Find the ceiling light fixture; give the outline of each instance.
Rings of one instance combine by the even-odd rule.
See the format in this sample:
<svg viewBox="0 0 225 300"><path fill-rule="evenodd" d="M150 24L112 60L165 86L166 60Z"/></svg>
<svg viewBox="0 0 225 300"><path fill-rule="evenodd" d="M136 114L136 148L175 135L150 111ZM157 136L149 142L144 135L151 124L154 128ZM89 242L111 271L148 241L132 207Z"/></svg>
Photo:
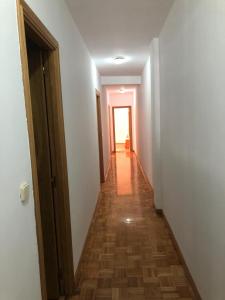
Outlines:
<svg viewBox="0 0 225 300"><path fill-rule="evenodd" d="M124 94L126 91L124 87L121 87L119 91L121 94Z"/></svg>
<svg viewBox="0 0 225 300"><path fill-rule="evenodd" d="M132 58L128 56L124 56L120 55L121 56L109 57L111 58L106 58L105 61L107 63L118 65L123 64L130 61L131 59Z"/></svg>
<svg viewBox="0 0 225 300"><path fill-rule="evenodd" d="M126 58L122 56L118 56L114 58L113 61L115 64L119 65L124 63L127 62L127 58Z"/></svg>

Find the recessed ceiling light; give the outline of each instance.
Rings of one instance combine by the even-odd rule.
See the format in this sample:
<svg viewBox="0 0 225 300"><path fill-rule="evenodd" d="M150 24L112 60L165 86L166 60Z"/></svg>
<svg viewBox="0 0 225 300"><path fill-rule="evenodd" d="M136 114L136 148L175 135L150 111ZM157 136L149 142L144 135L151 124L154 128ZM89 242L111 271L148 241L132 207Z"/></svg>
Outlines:
<svg viewBox="0 0 225 300"><path fill-rule="evenodd" d="M131 59L131 57L126 56L122 56L122 55L120 56L113 57L107 58L106 57L105 62L108 63L118 65L123 64L130 61Z"/></svg>
<svg viewBox="0 0 225 300"><path fill-rule="evenodd" d="M113 61L115 64L119 65L124 63L127 62L127 58L126 58L122 56L118 56L114 58Z"/></svg>
<svg viewBox="0 0 225 300"><path fill-rule="evenodd" d="M127 92L126 91L124 87L121 87L119 91L119 92L123 94L123 93Z"/></svg>

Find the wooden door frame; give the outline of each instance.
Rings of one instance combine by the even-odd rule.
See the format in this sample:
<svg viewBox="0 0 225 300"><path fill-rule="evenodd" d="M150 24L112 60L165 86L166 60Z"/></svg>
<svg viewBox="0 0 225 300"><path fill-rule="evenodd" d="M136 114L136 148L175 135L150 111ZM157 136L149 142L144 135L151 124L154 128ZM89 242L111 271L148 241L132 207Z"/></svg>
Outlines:
<svg viewBox="0 0 225 300"><path fill-rule="evenodd" d="M116 145L115 128L115 109L126 108L130 109L129 110L129 127L130 143L130 151L133 152L133 130L132 113L132 106L112 106L112 111L113 127L113 144L114 148L113 151L115 154L116 150Z"/></svg>
<svg viewBox="0 0 225 300"><path fill-rule="evenodd" d="M101 96L100 92L96 89L96 101L97 119L98 139L99 153L99 160L100 178L100 183L104 183L105 182L104 165L103 146L102 127L101 109Z"/></svg>
<svg viewBox="0 0 225 300"><path fill-rule="evenodd" d="M65 295L71 295L75 292L72 242L69 194L66 150L63 110L61 87L60 67L59 58L59 46L56 40L30 8L23 0L17 0L17 9L20 49L22 68L25 101L31 159L34 198L35 208L36 226L39 260L40 277L42 296L42 300L47 300L46 280L45 273L44 251L42 229L42 223L40 205L37 164L33 120L31 101L30 85L27 52L25 26L34 36L38 44L50 51L49 62L49 67L51 74L51 87L54 115L53 121L54 127L54 135L57 150L56 159L57 187L60 193L60 220L59 218L60 233L64 241L60 241L63 266L63 274Z"/></svg>
<svg viewBox="0 0 225 300"><path fill-rule="evenodd" d="M111 111L111 107L112 106L108 105L108 121L109 127L108 125L109 143L110 151L111 155L113 153L112 144L112 135L111 137L112 129L112 125L111 118L112 120Z"/></svg>

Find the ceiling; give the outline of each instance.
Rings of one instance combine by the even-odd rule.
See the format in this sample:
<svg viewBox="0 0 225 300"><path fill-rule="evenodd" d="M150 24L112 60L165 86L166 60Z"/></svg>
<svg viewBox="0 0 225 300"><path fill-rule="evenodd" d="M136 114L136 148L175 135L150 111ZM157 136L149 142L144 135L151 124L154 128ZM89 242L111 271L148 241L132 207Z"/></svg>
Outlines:
<svg viewBox="0 0 225 300"><path fill-rule="evenodd" d="M77 26L85 41L90 53L94 60L101 75L119 76L128 75L140 75L149 54L148 48L151 40L159 35L160 32L174 0L66 0ZM122 65L114 65L111 60L117 56L124 56L130 60Z"/></svg>

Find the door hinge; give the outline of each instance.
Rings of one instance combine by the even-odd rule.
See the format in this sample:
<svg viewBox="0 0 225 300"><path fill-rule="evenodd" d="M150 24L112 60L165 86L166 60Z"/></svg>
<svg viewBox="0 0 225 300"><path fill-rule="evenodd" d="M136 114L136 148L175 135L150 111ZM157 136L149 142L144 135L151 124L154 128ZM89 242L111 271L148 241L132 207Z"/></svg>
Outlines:
<svg viewBox="0 0 225 300"><path fill-rule="evenodd" d="M56 188L56 176L52 176L51 179L51 183L53 188Z"/></svg>
<svg viewBox="0 0 225 300"><path fill-rule="evenodd" d="M46 75L47 71L44 65L42 66L43 74L44 75Z"/></svg>

